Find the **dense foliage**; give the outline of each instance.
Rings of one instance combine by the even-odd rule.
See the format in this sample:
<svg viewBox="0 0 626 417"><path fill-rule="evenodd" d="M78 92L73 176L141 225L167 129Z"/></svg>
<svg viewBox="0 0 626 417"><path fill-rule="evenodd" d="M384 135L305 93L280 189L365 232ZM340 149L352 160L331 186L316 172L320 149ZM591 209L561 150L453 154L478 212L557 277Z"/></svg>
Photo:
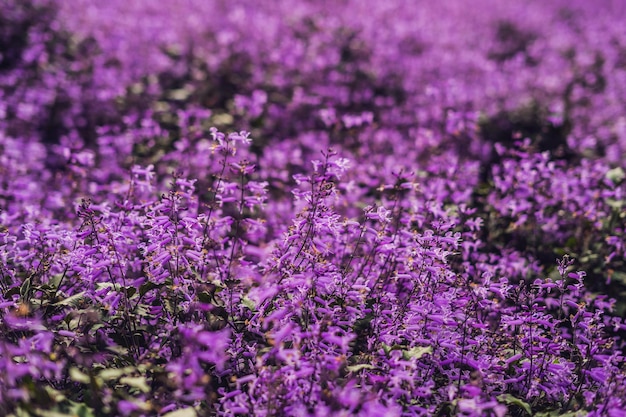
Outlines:
<svg viewBox="0 0 626 417"><path fill-rule="evenodd" d="M428 2L204 0L171 1L7 0L0 1L0 414L10 416L377 416L605 416L626 416L626 296L626 173L626 30L622 2L551 1L501 2L494 0Z"/></svg>

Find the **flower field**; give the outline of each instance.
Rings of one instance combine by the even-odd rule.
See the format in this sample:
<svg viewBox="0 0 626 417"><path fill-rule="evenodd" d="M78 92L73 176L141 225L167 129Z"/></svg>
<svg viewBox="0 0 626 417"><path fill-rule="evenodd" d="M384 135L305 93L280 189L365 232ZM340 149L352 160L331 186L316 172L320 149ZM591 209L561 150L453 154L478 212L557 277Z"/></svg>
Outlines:
<svg viewBox="0 0 626 417"><path fill-rule="evenodd" d="M91 0L1 0L0 5L0 417L395 416L626 416L626 24L626 3L609 0L496 1L240 0L95 1Z"/></svg>

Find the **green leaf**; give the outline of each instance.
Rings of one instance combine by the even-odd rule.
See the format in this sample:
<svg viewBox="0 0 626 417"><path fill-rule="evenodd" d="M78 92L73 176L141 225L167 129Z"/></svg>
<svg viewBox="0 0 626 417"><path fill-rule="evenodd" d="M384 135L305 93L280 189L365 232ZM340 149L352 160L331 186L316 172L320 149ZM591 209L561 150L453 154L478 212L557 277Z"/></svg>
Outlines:
<svg viewBox="0 0 626 417"><path fill-rule="evenodd" d="M57 403L59 403L62 401L66 400L65 396L62 392L55 389L49 386L44 386L44 389L47 393L50 398Z"/></svg>
<svg viewBox="0 0 626 417"><path fill-rule="evenodd" d="M127 286L125 290L127 298L131 298L137 293L137 289L135 287L129 286L128 288Z"/></svg>
<svg viewBox="0 0 626 417"><path fill-rule="evenodd" d="M625 177L626 179L626 174L622 168L620 167L616 167L616 168L609 170L605 175L605 177L615 184L619 184Z"/></svg>
<svg viewBox="0 0 626 417"><path fill-rule="evenodd" d="M347 367L346 369L350 372L355 373L360 371L364 369L375 369L377 368L373 365L369 364L359 364L355 365L352 365Z"/></svg>
<svg viewBox="0 0 626 417"><path fill-rule="evenodd" d="M566 412L567 413L563 413L559 410L550 410L552 411L547 411L534 414L534 417L583 417L588 415L588 412L583 410Z"/></svg>
<svg viewBox="0 0 626 417"><path fill-rule="evenodd" d="M152 318L155 316L151 314L150 315L149 307L145 304L141 303L139 304L138 304L134 310L134 314L135 314L140 317L147 317Z"/></svg>
<svg viewBox="0 0 626 417"><path fill-rule="evenodd" d="M65 412L61 412L53 410L47 410L35 409L34 412L34 415L40 417L71 417L75 415L76 414L70 414ZM33 414L29 414L32 416Z"/></svg>
<svg viewBox="0 0 626 417"><path fill-rule="evenodd" d="M136 388L142 392L146 393L150 392L151 389L147 382L145 377L141 376L136 377L122 377L119 381L120 383Z"/></svg>
<svg viewBox="0 0 626 417"><path fill-rule="evenodd" d="M508 405L513 405L521 408L530 416L532 416L532 410L529 404L520 399L517 398L510 394L503 394L497 397L499 401Z"/></svg>
<svg viewBox="0 0 626 417"><path fill-rule="evenodd" d="M191 92L186 89L182 88L180 89L170 90L169 94L168 95L170 99L179 101L183 101L187 99L190 96Z"/></svg>
<svg viewBox="0 0 626 417"><path fill-rule="evenodd" d="M256 307L256 303L250 299L246 296L242 299L241 303L247 308L252 311L254 311Z"/></svg>
<svg viewBox="0 0 626 417"><path fill-rule="evenodd" d="M214 292L217 294L221 292L226 288L221 281L217 280L213 280L211 283L216 287Z"/></svg>
<svg viewBox="0 0 626 417"><path fill-rule="evenodd" d="M164 301L164 305L165 309L169 314L173 315L175 314L175 310L174 306L172 302L169 298L166 298Z"/></svg>
<svg viewBox="0 0 626 417"><path fill-rule="evenodd" d="M406 361L412 358L418 359L425 355L426 354L432 354L433 350L431 346L424 347L422 346L417 346L405 351L404 349L403 353L403 357Z"/></svg>
<svg viewBox="0 0 626 417"><path fill-rule="evenodd" d="M617 210L621 210L624 205L625 200L619 200L608 198L606 201L606 202L612 209Z"/></svg>
<svg viewBox="0 0 626 417"><path fill-rule="evenodd" d="M64 275L62 274L55 274L49 281L50 285L55 288L57 288L62 280Z"/></svg>
<svg viewBox="0 0 626 417"><path fill-rule="evenodd" d="M27 277L23 282L20 288L20 294L23 299L28 299L30 294L31 284L31 277Z"/></svg>
<svg viewBox="0 0 626 417"><path fill-rule="evenodd" d="M212 302L213 298L208 292L204 291L198 294L198 299L200 302L208 304Z"/></svg>
<svg viewBox="0 0 626 417"><path fill-rule="evenodd" d="M136 370L131 367L127 367L123 368L103 369L97 376L101 378L106 381L113 380L132 373Z"/></svg>
<svg viewBox="0 0 626 417"><path fill-rule="evenodd" d="M194 408L189 407L187 408L181 409L167 413L167 414L163 415L163 417L197 417L197 413Z"/></svg>
<svg viewBox="0 0 626 417"><path fill-rule="evenodd" d="M77 368L72 366L69 370L69 375L70 377L73 381L85 384L89 384L90 382L90 377Z"/></svg>
<svg viewBox="0 0 626 417"><path fill-rule="evenodd" d="M139 289L139 294L142 298L145 294L153 289L159 288L161 285L156 284L152 282L148 281L141 285Z"/></svg>
<svg viewBox="0 0 626 417"><path fill-rule="evenodd" d="M71 306L76 307L81 301L85 300L86 297L84 296L85 292L84 291L77 294L71 296L60 301L51 304L54 305L58 305Z"/></svg>
<svg viewBox="0 0 626 417"><path fill-rule="evenodd" d="M96 323L91 327L91 331L95 331L101 328L103 328L107 326L103 323Z"/></svg>
<svg viewBox="0 0 626 417"><path fill-rule="evenodd" d="M113 290L120 291L122 287L121 286L120 284L109 282L101 282L96 284L96 288L99 290L106 288L115 289Z"/></svg>
<svg viewBox="0 0 626 417"><path fill-rule="evenodd" d="M234 121L233 116L227 113L218 113L220 114L216 114L212 117L213 123L220 125L229 126L227 125L232 125L233 121Z"/></svg>
<svg viewBox="0 0 626 417"><path fill-rule="evenodd" d="M396 344L396 345L391 346L384 343L383 342L382 347L386 355L387 353L387 355L393 350L401 350L402 348L402 346Z"/></svg>
<svg viewBox="0 0 626 417"><path fill-rule="evenodd" d="M407 350L404 346L397 344L390 346L382 343L383 350L388 356L390 352L394 350L402 350L402 355L405 360L409 360L412 358L420 359L424 354L431 354L433 350L431 346L417 346Z"/></svg>

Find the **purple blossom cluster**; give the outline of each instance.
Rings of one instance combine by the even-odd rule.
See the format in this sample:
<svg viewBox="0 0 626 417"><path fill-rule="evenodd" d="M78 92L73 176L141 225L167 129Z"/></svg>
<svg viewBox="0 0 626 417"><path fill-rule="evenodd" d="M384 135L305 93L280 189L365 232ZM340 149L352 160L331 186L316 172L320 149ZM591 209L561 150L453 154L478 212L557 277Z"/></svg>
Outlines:
<svg viewBox="0 0 626 417"><path fill-rule="evenodd" d="M626 34L622 22L626 11L621 2L529 1L521 5L493 0L428 2L203 0L137 1L4 0L0 6L0 414L13 417L214 416L626 416L626 246L623 235L626 227Z"/></svg>

